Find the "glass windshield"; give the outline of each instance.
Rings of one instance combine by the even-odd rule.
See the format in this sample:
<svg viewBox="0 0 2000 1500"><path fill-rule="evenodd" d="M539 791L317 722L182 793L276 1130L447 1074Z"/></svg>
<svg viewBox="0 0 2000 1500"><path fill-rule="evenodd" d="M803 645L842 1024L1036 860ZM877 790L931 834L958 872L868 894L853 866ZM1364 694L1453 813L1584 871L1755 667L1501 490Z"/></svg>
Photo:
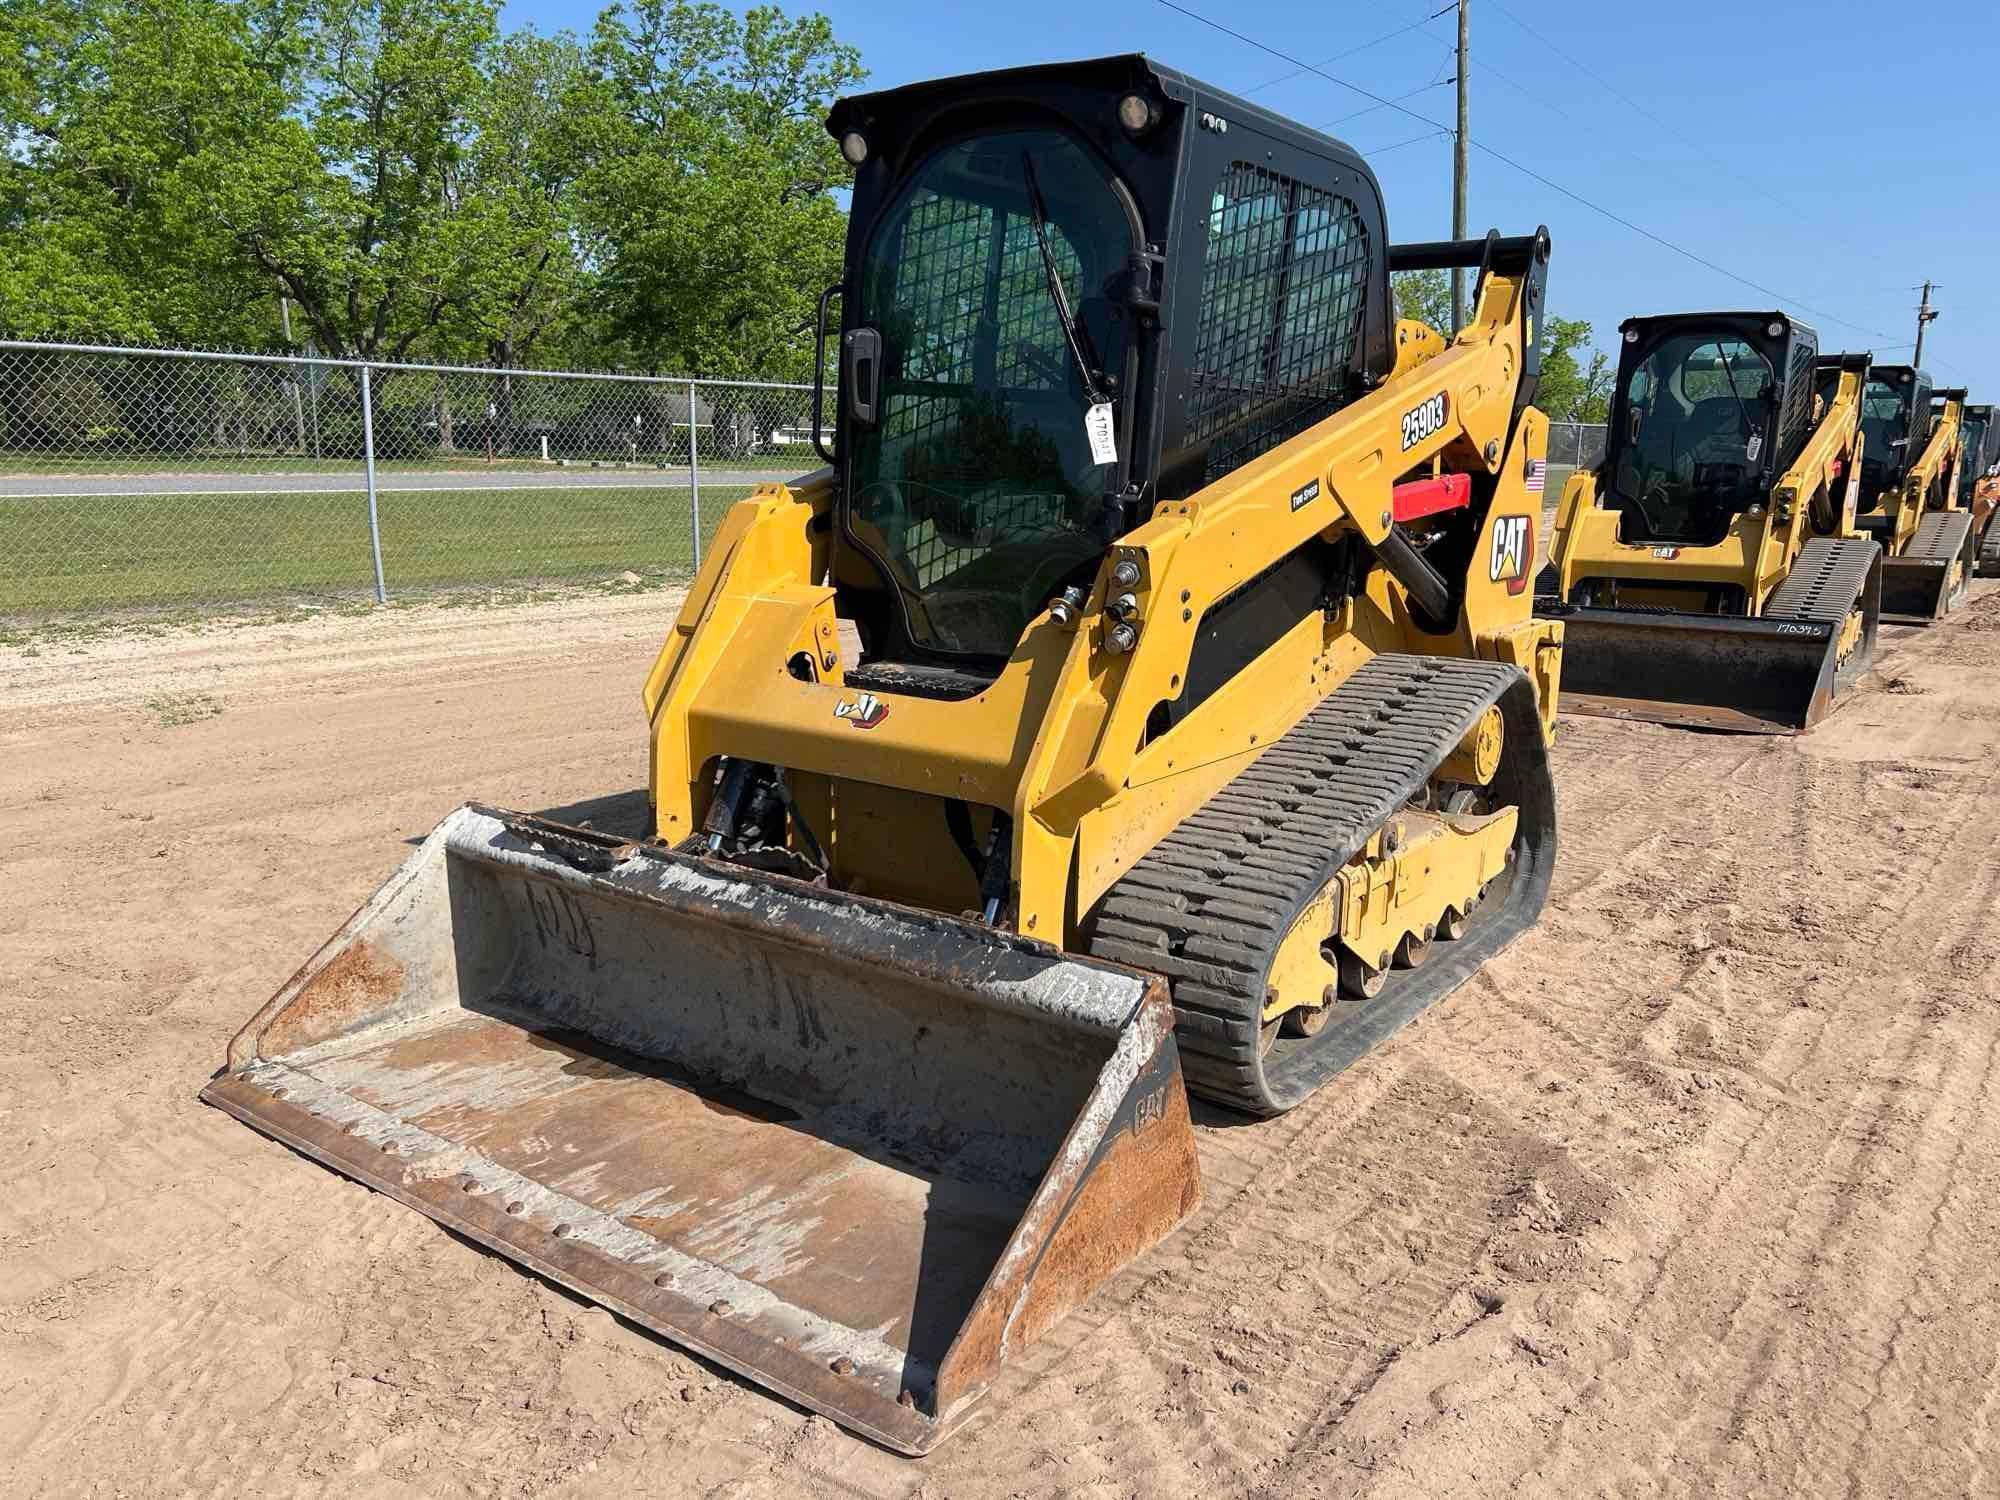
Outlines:
<svg viewBox="0 0 2000 1500"><path fill-rule="evenodd" d="M875 555L901 594L912 641L929 650L968 655L1005 655L1065 578L1102 554L1096 525L1115 466L1096 462L1084 420L1090 405L1111 400L1124 370L1127 325L1113 296L1133 247L1126 215L1104 170L1079 142L1056 130L1023 130L978 137L938 151L917 173L874 232L862 269L861 315L884 339L879 424L853 438L848 526L855 540Z"/></svg>
<svg viewBox="0 0 2000 1500"><path fill-rule="evenodd" d="M1968 414L1962 420L1962 456L1960 466L1960 493L1962 502L1969 504L1982 472L1986 446L1989 417Z"/></svg>
<svg viewBox="0 0 2000 1500"><path fill-rule="evenodd" d="M1863 459L1863 482L1871 500L1874 492L1892 482L1905 463L1904 441L1907 431L1906 387L1871 378L1864 389L1862 405Z"/></svg>
<svg viewBox="0 0 2000 1500"><path fill-rule="evenodd" d="M1631 373L1622 392L1618 419L1622 424L1614 487L1630 522L1627 539L1675 541L1703 545L1720 540L1734 515L1763 499L1763 462L1773 429L1776 383L1771 365L1753 345L1739 338L1695 333L1664 337Z"/></svg>

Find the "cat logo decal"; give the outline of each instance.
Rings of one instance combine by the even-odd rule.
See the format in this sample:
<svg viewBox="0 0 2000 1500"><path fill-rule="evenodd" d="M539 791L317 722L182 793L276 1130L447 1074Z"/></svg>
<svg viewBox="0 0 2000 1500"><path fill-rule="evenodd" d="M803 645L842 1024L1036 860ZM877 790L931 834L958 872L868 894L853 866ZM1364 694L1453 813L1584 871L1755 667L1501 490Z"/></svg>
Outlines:
<svg viewBox="0 0 2000 1500"><path fill-rule="evenodd" d="M1506 582L1509 595L1518 595L1526 588L1533 554L1533 519L1528 515L1498 516L1493 525L1489 575L1492 582Z"/></svg>

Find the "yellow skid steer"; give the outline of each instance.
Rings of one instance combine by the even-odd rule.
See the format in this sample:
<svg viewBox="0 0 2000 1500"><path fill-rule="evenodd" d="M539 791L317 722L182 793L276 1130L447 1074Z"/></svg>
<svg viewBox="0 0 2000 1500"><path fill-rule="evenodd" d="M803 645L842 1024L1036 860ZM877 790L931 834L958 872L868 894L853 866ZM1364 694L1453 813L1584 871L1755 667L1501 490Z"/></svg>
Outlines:
<svg viewBox="0 0 2000 1500"><path fill-rule="evenodd" d="M1959 490L1965 389L1934 390L1929 375L1907 366L1877 367L1871 373L1863 401L1866 453L1856 526L1883 547L1882 619L1893 623L1931 624L1964 603L1978 562L1973 516Z"/></svg>
<svg viewBox="0 0 2000 1500"><path fill-rule="evenodd" d="M903 1452L923 1452L954 1428L1019 1350L1185 1218L1200 1194L1188 1092L1253 1115L1285 1111L1464 980L1537 917L1555 853L1548 753L1563 629L1530 613L1547 425L1533 405L1548 235L1392 247L1375 177L1349 148L1138 56L923 83L839 102L827 126L856 173L842 282L819 305L841 304L828 467L757 491L730 511L646 682L652 829L632 839L475 804L458 810L240 1034L204 1097L287 1143L768 1387ZM1391 269L1474 269L1476 310L1455 340L1393 315Z"/></svg>
<svg viewBox="0 0 2000 1500"><path fill-rule="evenodd" d="M1566 625L1565 711L1754 732L1798 732L1818 722L1867 669L1873 656L1883 589L1881 547L1855 532L1853 513L1862 472L1862 397L1871 362L1865 353L1820 357L1814 331L1776 311L1678 314L1626 320L1606 451L1598 468L1573 473L1564 491L1536 608Z"/></svg>

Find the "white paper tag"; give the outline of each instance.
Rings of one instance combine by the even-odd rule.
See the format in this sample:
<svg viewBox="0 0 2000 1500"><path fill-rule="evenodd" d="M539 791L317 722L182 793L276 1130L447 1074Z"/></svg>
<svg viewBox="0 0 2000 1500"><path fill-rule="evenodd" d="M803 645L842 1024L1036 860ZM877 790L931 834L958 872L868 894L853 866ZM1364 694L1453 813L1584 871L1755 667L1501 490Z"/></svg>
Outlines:
<svg viewBox="0 0 2000 1500"><path fill-rule="evenodd" d="M1761 451L1762 441L1762 433L1753 431L1746 444L1746 461L1751 464L1755 464Z"/></svg>
<svg viewBox="0 0 2000 1500"><path fill-rule="evenodd" d="M1117 462L1113 406L1106 401L1091 405L1086 411L1085 426L1094 464L1103 466Z"/></svg>

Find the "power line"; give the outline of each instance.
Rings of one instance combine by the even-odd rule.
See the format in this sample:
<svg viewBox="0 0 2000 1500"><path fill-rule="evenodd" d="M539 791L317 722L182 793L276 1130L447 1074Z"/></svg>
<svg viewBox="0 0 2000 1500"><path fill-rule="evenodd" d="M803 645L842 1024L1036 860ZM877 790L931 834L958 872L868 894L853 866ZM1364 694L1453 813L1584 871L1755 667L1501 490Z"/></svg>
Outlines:
<svg viewBox="0 0 2000 1500"><path fill-rule="evenodd" d="M1258 92L1312 72L1315 68L1326 67L1378 45L1429 25L1433 21L1456 10L1454 3L1412 23L1383 34L1328 58L1315 65L1297 68L1292 72L1242 91L1246 94Z"/></svg>
<svg viewBox="0 0 2000 1500"><path fill-rule="evenodd" d="M1428 131L1420 135L1409 138L1391 145L1370 149L1365 155L1370 158L1378 157L1405 147L1427 141L1449 138L1451 131Z"/></svg>
<svg viewBox="0 0 2000 1500"><path fill-rule="evenodd" d="M1495 8L1512 23L1570 65L1591 79L1607 92L1657 125L1686 149L1748 186L1774 199L1795 213L1806 214L1806 210L1766 184L1759 183L1745 176L1730 163L1714 155L1682 134L1677 128L1567 52L1544 34L1516 15L1498 0L1490 0Z"/></svg>
<svg viewBox="0 0 2000 1500"><path fill-rule="evenodd" d="M1313 129L1327 130L1376 112L1386 105L1374 104L1331 120ZM1455 78L1445 78L1426 83L1397 96L1388 103L1397 104L1439 87L1448 86L1456 82Z"/></svg>
<svg viewBox="0 0 2000 1500"><path fill-rule="evenodd" d="M1880 340L1893 337L1850 321L1775 290L1660 235L1569 188L1479 140L1473 140L1468 144L1577 204L1710 271L1773 298L1777 302L1807 311L1822 319ZM1316 75L1443 133L1452 134L1450 127L1408 107L1297 59L1289 54L1179 4L1176 0L1157 0L1163 6L1282 61Z"/></svg>

